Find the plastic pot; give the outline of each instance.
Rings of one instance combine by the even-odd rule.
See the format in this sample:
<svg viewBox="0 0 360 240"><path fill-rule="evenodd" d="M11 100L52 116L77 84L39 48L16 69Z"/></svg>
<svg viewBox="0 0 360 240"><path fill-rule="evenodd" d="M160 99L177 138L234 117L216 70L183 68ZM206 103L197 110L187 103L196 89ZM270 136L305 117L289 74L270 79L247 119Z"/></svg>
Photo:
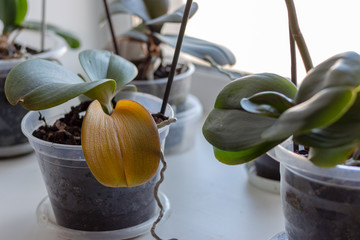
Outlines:
<svg viewBox="0 0 360 240"><path fill-rule="evenodd" d="M340 165L333 168L321 168L316 166L304 157L292 152L292 141L286 141L268 153L281 163L281 194L285 223L286 234L289 240L318 240L339 239L343 240L360 239L360 233L359 229L360 223L359 213L360 209L360 168L358 167Z"/></svg>
<svg viewBox="0 0 360 240"><path fill-rule="evenodd" d="M138 225L148 220L154 216L156 208L156 203L152 191L159 175L155 175L149 182L137 187L127 188L110 188L102 185L94 178L89 169L84 158L81 146L77 146L51 143L39 139L32 136L32 132L44 123L38 120L39 112L29 112L24 118L22 122L22 129L24 133L28 138L31 145L34 149L37 157L57 224L63 227L86 231L107 231L127 228ZM144 106L151 112L158 112L161 106L161 100L151 95L140 93L125 93L122 98L132 99L140 103ZM56 120L60 118L67 111L61 106L43 111L41 112L48 124L52 124ZM159 129L162 147L164 150L165 139L168 133L169 126ZM167 116L173 116L173 111L169 105L166 111Z"/></svg>
<svg viewBox="0 0 360 240"><path fill-rule="evenodd" d="M27 112L21 105L11 106L7 100L4 91L4 86L7 75L13 67L21 62L31 58L47 58L56 59L63 55L66 51L66 45L62 38L52 34L48 34L45 39L46 47L44 48L48 51L34 55L28 56L18 59L0 60L0 158L11 157L27 153L32 151L32 149L28 142L26 137L21 133L21 120ZM25 45L36 49L40 49L40 36L39 32L23 30L17 41Z"/></svg>

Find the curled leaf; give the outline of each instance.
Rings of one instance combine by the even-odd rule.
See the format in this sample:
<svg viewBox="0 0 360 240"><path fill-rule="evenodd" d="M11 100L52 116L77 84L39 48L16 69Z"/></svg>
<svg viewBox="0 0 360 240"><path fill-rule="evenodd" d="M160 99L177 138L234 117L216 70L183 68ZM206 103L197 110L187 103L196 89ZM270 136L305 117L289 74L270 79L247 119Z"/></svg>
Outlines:
<svg viewBox="0 0 360 240"><path fill-rule="evenodd" d="M106 186L113 187L131 187L140 185L151 179L157 171L160 159L161 151L159 135L156 125L149 112L143 106L136 102L131 100L120 100L111 115L104 114L101 106L98 101L94 101L89 107L83 121L82 132L81 138L84 155L88 165L95 178L101 183Z"/></svg>

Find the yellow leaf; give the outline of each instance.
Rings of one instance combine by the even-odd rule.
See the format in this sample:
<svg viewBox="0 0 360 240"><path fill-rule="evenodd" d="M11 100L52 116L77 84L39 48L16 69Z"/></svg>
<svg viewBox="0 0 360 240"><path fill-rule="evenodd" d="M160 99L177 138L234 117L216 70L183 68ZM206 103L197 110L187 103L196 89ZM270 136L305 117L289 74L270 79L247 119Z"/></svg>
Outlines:
<svg viewBox="0 0 360 240"><path fill-rule="evenodd" d="M140 185L151 179L157 171L160 159L161 150L159 134L155 123L151 115L143 106L136 102L131 100L120 100L117 104L113 112L110 116L103 112L102 108L99 102L96 100L90 104L83 121L81 138L84 155L88 165L95 178L104 185L110 187L131 187Z"/></svg>

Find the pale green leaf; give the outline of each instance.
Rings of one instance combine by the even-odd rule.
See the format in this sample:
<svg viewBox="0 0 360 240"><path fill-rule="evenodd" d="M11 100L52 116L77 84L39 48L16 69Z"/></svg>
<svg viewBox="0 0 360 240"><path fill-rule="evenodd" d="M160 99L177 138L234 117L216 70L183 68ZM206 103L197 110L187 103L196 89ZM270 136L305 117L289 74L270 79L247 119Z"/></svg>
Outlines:
<svg viewBox="0 0 360 240"><path fill-rule="evenodd" d="M337 147L321 149L323 148L310 148L309 155L309 159L316 165L320 167L334 167L339 164L342 164L348 159L358 146L358 144L354 143L349 143L351 144L344 145Z"/></svg>

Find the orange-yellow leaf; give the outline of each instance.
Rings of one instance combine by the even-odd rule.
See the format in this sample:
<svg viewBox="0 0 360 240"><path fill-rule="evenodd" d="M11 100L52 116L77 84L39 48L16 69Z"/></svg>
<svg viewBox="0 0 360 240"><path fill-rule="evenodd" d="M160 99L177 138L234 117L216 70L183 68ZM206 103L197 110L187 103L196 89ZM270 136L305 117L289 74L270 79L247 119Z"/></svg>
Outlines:
<svg viewBox="0 0 360 240"><path fill-rule="evenodd" d="M151 115L143 106L136 102L131 100L120 100L117 104L114 111L110 116L104 113L100 104L97 100L91 103L84 118L82 128L82 146L85 158L90 169L96 179L105 186L114 187L131 187L140 185L151 179L157 171L159 163L161 151L159 135L156 125Z"/></svg>

